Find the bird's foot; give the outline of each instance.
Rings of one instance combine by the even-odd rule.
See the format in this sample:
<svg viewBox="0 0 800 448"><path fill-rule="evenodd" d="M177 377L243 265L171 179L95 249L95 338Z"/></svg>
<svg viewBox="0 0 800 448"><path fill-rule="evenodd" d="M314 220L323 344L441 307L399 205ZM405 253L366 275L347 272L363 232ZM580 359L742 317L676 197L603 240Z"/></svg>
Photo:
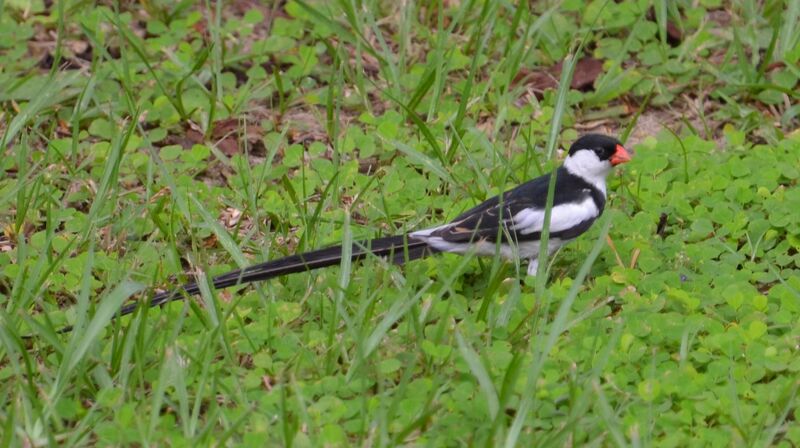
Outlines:
<svg viewBox="0 0 800 448"><path fill-rule="evenodd" d="M529 262L528 268L527 270L527 274L531 276L535 276L537 275L538 267L538 260L536 259L531 259Z"/></svg>

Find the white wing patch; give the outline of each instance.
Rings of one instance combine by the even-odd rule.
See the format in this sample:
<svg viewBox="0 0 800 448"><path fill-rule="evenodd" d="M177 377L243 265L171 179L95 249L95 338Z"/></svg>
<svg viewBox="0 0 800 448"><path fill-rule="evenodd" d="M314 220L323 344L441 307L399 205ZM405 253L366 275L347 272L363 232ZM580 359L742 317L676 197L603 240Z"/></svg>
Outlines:
<svg viewBox="0 0 800 448"><path fill-rule="evenodd" d="M599 215L599 211L595 203L591 197L588 197L579 203L568 203L552 207L550 227L550 233L569 229L586 220L595 218ZM513 218L513 228L519 233L524 235L542 231L545 213L545 209L539 209L527 208L518 212Z"/></svg>

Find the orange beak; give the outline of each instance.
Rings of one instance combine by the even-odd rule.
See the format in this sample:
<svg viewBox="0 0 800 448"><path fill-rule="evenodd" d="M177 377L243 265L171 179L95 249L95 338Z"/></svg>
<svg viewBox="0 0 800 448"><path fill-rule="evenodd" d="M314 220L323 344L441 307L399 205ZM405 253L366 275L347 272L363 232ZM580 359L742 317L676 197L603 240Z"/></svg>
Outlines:
<svg viewBox="0 0 800 448"><path fill-rule="evenodd" d="M631 160L631 156L629 152L621 145L617 145L615 153L611 156L610 161L613 167L614 166L627 162Z"/></svg>

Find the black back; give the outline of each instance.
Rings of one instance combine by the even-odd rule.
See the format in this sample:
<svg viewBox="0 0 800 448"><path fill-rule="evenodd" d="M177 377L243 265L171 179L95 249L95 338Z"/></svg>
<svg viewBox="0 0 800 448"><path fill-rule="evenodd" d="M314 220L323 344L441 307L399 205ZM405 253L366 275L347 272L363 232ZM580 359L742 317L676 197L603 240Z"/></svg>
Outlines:
<svg viewBox="0 0 800 448"><path fill-rule="evenodd" d="M466 243L483 239L493 242L499 237L503 242L507 242L509 235L514 242L536 240L540 239L540 231L524 234L516 232L513 228L512 217L525 208L544 210L546 206L547 192L551 174L546 174L523 184L498 196L492 198L463 213L453 220L450 225L435 231L430 235L442 237L445 241L457 243L461 242ZM595 187L581 178L570 173L562 166L556 170L556 180L553 205L575 202L581 202L591 196L601 214L605 204L605 195ZM551 237L569 239L576 237L588 229L595 219L590 219L571 229L551 233Z"/></svg>

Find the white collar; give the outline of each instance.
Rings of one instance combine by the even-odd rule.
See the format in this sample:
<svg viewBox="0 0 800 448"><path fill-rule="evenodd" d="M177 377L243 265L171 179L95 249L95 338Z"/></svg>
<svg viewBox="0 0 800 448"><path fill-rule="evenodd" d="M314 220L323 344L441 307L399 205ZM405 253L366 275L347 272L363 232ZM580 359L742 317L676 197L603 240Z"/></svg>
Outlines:
<svg viewBox="0 0 800 448"><path fill-rule="evenodd" d="M567 157L564 162L563 167L570 173L581 178L598 189L605 197L606 193L606 178L613 168L609 161L601 161L594 151L582 149Z"/></svg>

